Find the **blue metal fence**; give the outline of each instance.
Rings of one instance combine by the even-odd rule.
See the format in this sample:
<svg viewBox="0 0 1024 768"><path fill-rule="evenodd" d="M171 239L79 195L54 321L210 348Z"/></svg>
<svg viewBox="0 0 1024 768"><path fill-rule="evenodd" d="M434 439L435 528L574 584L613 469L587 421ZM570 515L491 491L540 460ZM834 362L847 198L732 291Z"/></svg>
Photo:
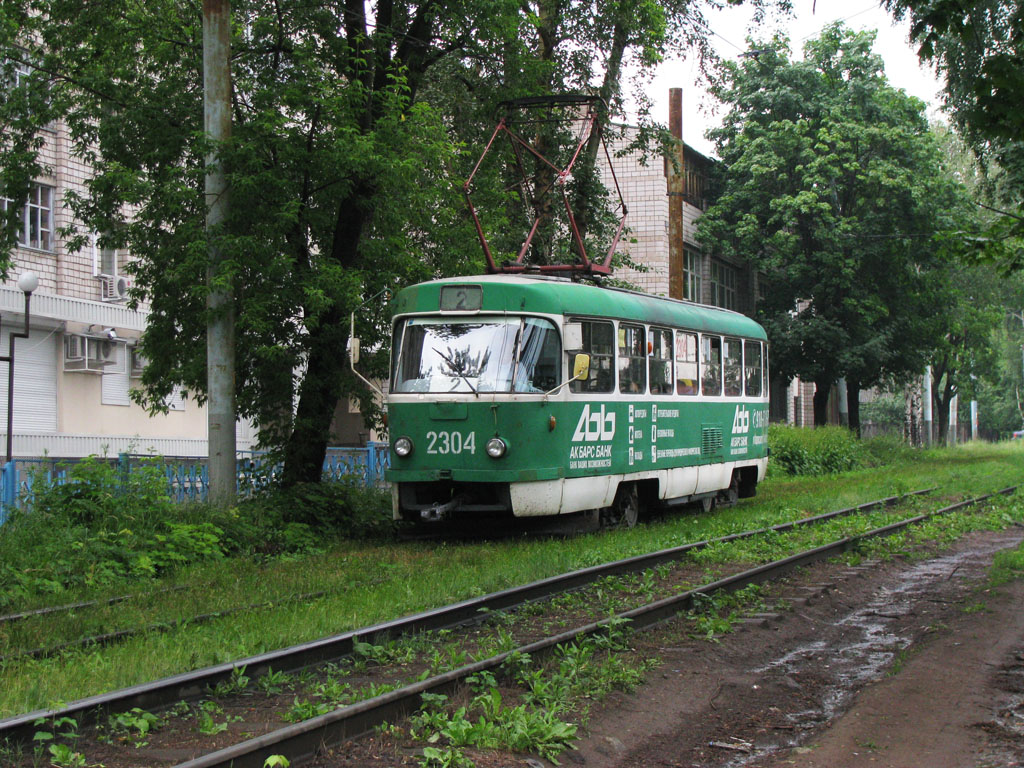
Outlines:
<svg viewBox="0 0 1024 768"><path fill-rule="evenodd" d="M11 510L31 504L34 483L41 482L50 485L67 483L69 469L80 460L39 458L35 459L16 459L4 465L0 474L0 526L5 522ZM134 454L121 454L117 457L103 460L116 466L125 484L134 467L159 465L163 467L169 496L176 501L204 501L207 497L209 485L208 466L205 457L156 457ZM324 463L322 476L325 481L339 481L350 477L370 487L384 486L384 471L389 465L388 443L370 442L364 447L329 447ZM279 479L282 468L279 464L271 464L261 453L243 452L237 457L238 496L247 497Z"/></svg>

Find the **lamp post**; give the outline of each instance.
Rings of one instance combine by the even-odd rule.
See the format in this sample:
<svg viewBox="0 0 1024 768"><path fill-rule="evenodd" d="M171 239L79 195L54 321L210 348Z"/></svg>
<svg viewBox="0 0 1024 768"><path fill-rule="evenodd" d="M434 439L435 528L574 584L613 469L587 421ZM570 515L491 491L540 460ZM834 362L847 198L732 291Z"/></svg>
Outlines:
<svg viewBox="0 0 1024 768"><path fill-rule="evenodd" d="M0 361L8 362L7 421L6 459L6 464L10 464L12 460L13 446L13 422L15 338L29 338L30 308L31 293L37 289L39 281L38 275L30 271L22 274L18 281L18 287L24 294L24 330L20 332L9 332L9 347L7 356L0 356Z"/></svg>

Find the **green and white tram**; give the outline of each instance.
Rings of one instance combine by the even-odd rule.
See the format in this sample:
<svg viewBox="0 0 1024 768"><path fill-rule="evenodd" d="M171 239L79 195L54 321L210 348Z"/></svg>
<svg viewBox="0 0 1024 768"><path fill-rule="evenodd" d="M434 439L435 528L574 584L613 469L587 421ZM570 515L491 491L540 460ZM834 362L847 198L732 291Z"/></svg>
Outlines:
<svg viewBox="0 0 1024 768"><path fill-rule="evenodd" d="M766 472L768 409L766 332L751 319L729 310L549 277L490 275L433 281L408 288L397 294L388 413L391 442L390 471L396 519L425 521L503 516L520 518L584 513L607 524L634 524L643 505L702 502L708 509L714 498L752 496Z"/></svg>

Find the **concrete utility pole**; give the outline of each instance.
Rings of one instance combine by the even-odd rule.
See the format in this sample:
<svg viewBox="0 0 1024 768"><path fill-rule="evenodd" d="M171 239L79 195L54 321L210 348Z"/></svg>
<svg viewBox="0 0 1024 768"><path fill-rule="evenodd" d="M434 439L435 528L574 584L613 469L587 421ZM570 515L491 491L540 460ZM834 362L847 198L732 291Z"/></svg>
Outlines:
<svg viewBox="0 0 1024 768"><path fill-rule="evenodd" d="M210 235L207 277L209 317L207 323L209 499L213 504L230 505L237 496L236 460L235 347L235 323L232 286L219 274L225 258L215 238L227 216L229 205L227 176L216 152L231 136L230 19L230 0L203 0L204 131L215 146L205 159L206 230Z"/></svg>
<svg viewBox="0 0 1024 768"><path fill-rule="evenodd" d="M670 88L669 125L672 136L677 142L674 146L667 165L667 173L669 229L669 297L679 299L684 298L683 266L684 262L683 202L685 189L684 147L682 139L682 88ZM702 297L689 297L700 302Z"/></svg>
<svg viewBox="0 0 1024 768"><path fill-rule="evenodd" d="M926 447L931 447L933 442L933 431L932 378L932 368L930 365L926 367L923 379L923 424L925 436L924 443Z"/></svg>

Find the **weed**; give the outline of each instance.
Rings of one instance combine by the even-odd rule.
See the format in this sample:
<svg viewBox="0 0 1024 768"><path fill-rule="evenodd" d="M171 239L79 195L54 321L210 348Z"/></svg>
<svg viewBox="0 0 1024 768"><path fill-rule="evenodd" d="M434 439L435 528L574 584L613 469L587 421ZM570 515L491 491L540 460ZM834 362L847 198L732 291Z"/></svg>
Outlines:
<svg viewBox="0 0 1024 768"><path fill-rule="evenodd" d="M224 715L224 709L217 702L210 700L201 702L197 718L197 728L200 733L207 736L217 735L227 730L229 722L242 720L240 716L229 717L222 721L218 721L217 718Z"/></svg>
<svg viewBox="0 0 1024 768"><path fill-rule="evenodd" d="M248 687L250 680L245 674L246 666L232 668L230 677L217 683L211 690L212 695L219 697L226 697L244 692Z"/></svg>
<svg viewBox="0 0 1024 768"><path fill-rule="evenodd" d="M283 714L283 719L289 722L301 722L327 713L335 709L331 704L323 702L315 702L302 699L296 697L291 708Z"/></svg>
<svg viewBox="0 0 1024 768"><path fill-rule="evenodd" d="M293 677L282 671L274 671L271 667L265 674L257 679L256 686L265 693L270 694L276 694L280 693L293 682Z"/></svg>
<svg viewBox="0 0 1024 768"><path fill-rule="evenodd" d="M53 764L59 768L83 768L86 764L86 760L83 754L75 751L70 747L63 744L56 743L48 745L48 749L52 757Z"/></svg>
<svg viewBox="0 0 1024 768"><path fill-rule="evenodd" d="M465 756L460 748L452 746L441 748L431 746L423 748L423 758L418 764L424 768L473 768L474 762Z"/></svg>
<svg viewBox="0 0 1024 768"><path fill-rule="evenodd" d="M290 761L284 755L276 754L268 757L264 763L263 768L290 768Z"/></svg>
<svg viewBox="0 0 1024 768"><path fill-rule="evenodd" d="M41 730L34 732L33 741L38 742L52 741L56 738L74 739L78 738L77 729L78 725L76 720L66 716L53 719L49 721L45 718L40 718L34 721L34 725L38 727L49 727L49 730Z"/></svg>
<svg viewBox="0 0 1024 768"><path fill-rule="evenodd" d="M108 723L111 733L117 735L120 740L130 742L136 749L148 745L147 735L152 731L160 727L161 722L159 716L139 708L133 708L132 710L112 715L108 718Z"/></svg>

